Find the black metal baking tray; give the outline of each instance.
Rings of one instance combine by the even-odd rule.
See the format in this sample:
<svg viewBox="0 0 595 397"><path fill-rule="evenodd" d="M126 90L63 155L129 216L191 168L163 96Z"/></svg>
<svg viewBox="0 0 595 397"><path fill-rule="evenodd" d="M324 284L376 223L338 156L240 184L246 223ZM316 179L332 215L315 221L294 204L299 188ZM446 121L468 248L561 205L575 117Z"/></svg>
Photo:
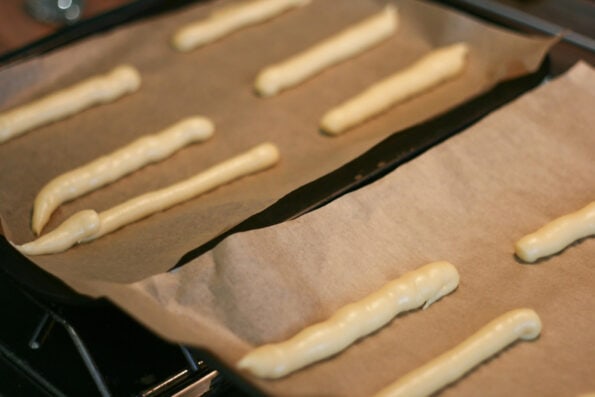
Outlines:
<svg viewBox="0 0 595 397"><path fill-rule="evenodd" d="M268 226L293 218L319 207L346 193L375 180L430 148L462 130L487 114L541 83L550 74L550 63L547 58L536 72L500 84L489 91L444 114L395 134L381 142L360 156L336 170L288 194L266 209L252 216L223 234L182 256L176 264L172 263L172 269L181 266L210 249L224 238L234 233ZM43 39L0 57L0 63L13 62L40 55L96 33L191 3L205 0L137 0L125 6L65 28ZM19 283L22 287L47 299L63 304L104 304L104 300L94 300L77 293L59 279L41 269L21 255L2 237L0 243L1 270Z"/></svg>

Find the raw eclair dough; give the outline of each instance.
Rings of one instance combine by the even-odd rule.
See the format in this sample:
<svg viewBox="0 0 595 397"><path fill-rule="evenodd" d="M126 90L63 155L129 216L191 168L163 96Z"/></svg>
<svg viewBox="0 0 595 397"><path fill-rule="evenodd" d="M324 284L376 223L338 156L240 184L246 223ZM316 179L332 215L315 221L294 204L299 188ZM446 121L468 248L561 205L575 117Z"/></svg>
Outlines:
<svg viewBox="0 0 595 397"><path fill-rule="evenodd" d="M376 394L374 397L421 397L431 395L445 386L455 381L480 363L489 358L517 340L531 340L537 338L541 331L542 325L539 317L532 309L516 309L500 316L489 323L459 345L409 373Z"/></svg>
<svg viewBox="0 0 595 397"><path fill-rule="evenodd" d="M32 227L35 234L39 234L55 209L63 203L74 199L119 179L124 176L149 164L163 160L182 148L192 143L206 140L212 136L214 127L211 121L203 117L192 117L184 120L156 134L144 136L134 141L126 146L75 169L60 175L52 180L42 188L35 198L32 221Z"/></svg>
<svg viewBox="0 0 595 397"><path fill-rule="evenodd" d="M311 0L253 0L234 5L214 11L205 19L185 26L176 32L172 40L172 44L174 48L180 51L189 51L195 48L215 41L239 29L265 21L274 17L290 9L308 4Z"/></svg>
<svg viewBox="0 0 595 397"><path fill-rule="evenodd" d="M554 254L561 251L575 241L595 234L595 200L585 207L573 213L568 214L558 218L547 224L535 232L525 236L515 243L515 252L518 257L526 262L534 262L540 258Z"/></svg>
<svg viewBox="0 0 595 397"><path fill-rule="evenodd" d="M323 131L331 135L336 135L344 132L350 128L382 112L396 104L419 94L456 76L462 72L465 66L469 47L464 43L458 43L434 50L420 59L410 66L376 83L361 93L327 112L322 118L320 126Z"/></svg>
<svg viewBox="0 0 595 397"><path fill-rule="evenodd" d="M255 89L258 94L265 97L272 96L287 88L294 86L300 83L327 68L357 55L386 39L396 31L398 22L397 11L394 6L386 6L384 10L331 37L280 63L265 68L256 78Z"/></svg>
<svg viewBox="0 0 595 397"><path fill-rule="evenodd" d="M251 351L238 362L237 367L248 371L257 377L266 378L279 378L305 366L333 355L345 349L356 340L377 330L392 320L397 314L422 306L426 308L437 300L453 291L458 286L459 275L455 267L447 262L434 262L407 273L385 285L379 290L361 300L342 307L327 320L308 327L286 341L261 346Z"/></svg>
<svg viewBox="0 0 595 397"><path fill-rule="evenodd" d="M16 108L0 113L0 144L7 141L37 127L62 119L75 114L95 105L113 101L126 94L136 91L140 86L141 80L140 75L136 69L128 65L121 65L107 74L91 77L74 85L48 95L42 98Z"/></svg>
<svg viewBox="0 0 595 397"><path fill-rule="evenodd" d="M98 214L92 210L84 210L73 215L57 228L33 241L22 245L13 245L22 253L28 255L41 255L62 252L77 243L91 241L122 227L156 213L191 199L201 194L246 175L260 171L270 167L277 163L280 157L278 149L272 143L263 143L243 153L216 165L190 178L165 188L144 194Z"/></svg>
<svg viewBox="0 0 595 397"><path fill-rule="evenodd" d="M51 232L33 241L19 246L11 243L14 247L24 254L29 255L36 255L48 253L56 253L64 251L86 238L95 234L99 229L100 219L96 211L90 210L84 210L76 213L70 217L55 229Z"/></svg>

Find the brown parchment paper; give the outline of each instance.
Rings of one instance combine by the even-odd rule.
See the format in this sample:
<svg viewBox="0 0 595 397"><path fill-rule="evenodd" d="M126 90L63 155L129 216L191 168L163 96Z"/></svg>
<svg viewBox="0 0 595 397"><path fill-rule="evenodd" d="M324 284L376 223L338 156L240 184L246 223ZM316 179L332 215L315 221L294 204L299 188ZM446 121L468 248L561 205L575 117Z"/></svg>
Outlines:
<svg viewBox="0 0 595 397"><path fill-rule="evenodd" d="M153 133L189 115L200 114L212 118L217 128L213 140L184 149L163 163L151 165L111 185L58 208L45 230L50 231L76 211L89 208L102 211L137 195L177 182L265 140L279 145L283 159L276 168L230 184L208 194L124 228L90 244L81 245L61 254L31 258L35 263L85 294L102 295L101 289L88 286L99 281L130 283L171 268L186 252L206 242L300 186L339 167L394 132L445 111L495 85L499 81L535 70L552 41L515 35L429 4L405 0L397 2L401 14L399 31L393 38L360 56L325 72L299 87L270 99L257 98L252 92L252 81L262 67L284 58L380 10L384 3L368 0L315 0L309 5L190 53L177 53L167 46L171 35L181 24L201 17L231 1L213 1L92 38L59 51L0 70L0 108L9 108L123 63L132 63L142 72L142 90L115 102L88 110L66 120L42 128L0 146L0 214L4 235L18 244L34 239L29 227L32 203L37 192L53 177L126 144L142 134ZM400 106L339 138L328 138L317 131L318 120L326 110L383 77L408 64L432 48L460 40L468 41L472 49L468 68L461 77Z"/></svg>
<svg viewBox="0 0 595 397"><path fill-rule="evenodd" d="M455 292L423 311L400 315L385 328L356 343L341 354L276 381L249 380L273 396L369 396L397 378L457 344L497 316L515 308L532 307L542 318L543 332L537 341L516 343L440 394L444 396L573 396L595 389L595 293L595 239L585 238L560 253L532 265L520 263L513 254L513 242L559 216L577 210L595 199L595 113L595 70L581 63L564 76L518 99L457 136L436 147L369 186L349 194L316 211L280 225L230 236L209 252L174 272L158 275L131 285L102 285L110 298L164 337L212 350L226 365L232 365L253 346L290 337L305 326L324 319L345 304L358 300L405 272L432 261L449 260L460 272L460 285Z"/></svg>

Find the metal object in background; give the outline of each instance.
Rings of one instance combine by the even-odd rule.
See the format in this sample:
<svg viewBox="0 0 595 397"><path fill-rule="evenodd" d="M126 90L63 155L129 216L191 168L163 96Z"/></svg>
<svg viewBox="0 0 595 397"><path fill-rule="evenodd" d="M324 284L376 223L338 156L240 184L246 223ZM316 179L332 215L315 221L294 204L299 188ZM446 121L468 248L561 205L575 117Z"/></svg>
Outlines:
<svg viewBox="0 0 595 397"><path fill-rule="evenodd" d="M531 28L539 32L554 36L558 36L564 41L591 51L595 51L595 38L589 37L535 16L493 0L450 0L445 3L451 3L456 6L466 6L471 7L475 10L484 11L503 18L508 22L514 22Z"/></svg>
<svg viewBox="0 0 595 397"><path fill-rule="evenodd" d="M84 8L84 0L26 0L25 6L30 15L36 19L42 22L61 25L74 23L80 19Z"/></svg>

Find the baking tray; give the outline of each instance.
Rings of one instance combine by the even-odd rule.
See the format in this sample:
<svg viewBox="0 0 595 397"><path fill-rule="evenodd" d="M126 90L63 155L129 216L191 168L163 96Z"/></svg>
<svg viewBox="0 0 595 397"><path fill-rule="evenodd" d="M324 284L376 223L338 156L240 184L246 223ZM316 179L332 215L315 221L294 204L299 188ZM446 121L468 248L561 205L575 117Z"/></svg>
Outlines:
<svg viewBox="0 0 595 397"><path fill-rule="evenodd" d="M334 171L288 194L266 209L250 217L241 223L210 241L186 253L172 268L181 266L212 248L225 237L234 233L269 226L298 216L321 206L348 192L375 180L430 148L464 129L494 110L543 82L551 73L550 61L547 57L536 72L502 83L485 93L444 114L390 136L360 156ZM0 56L0 64L16 62L48 52L91 35L126 23L171 10L190 3L204 0L137 0L122 7L65 28L45 38L17 50ZM15 251L3 236L0 240L0 257L3 263L2 270L26 289L52 301L63 304L104 304L106 300L95 300L77 293L63 282L35 265ZM508 27L502 21L498 21L501 26Z"/></svg>

